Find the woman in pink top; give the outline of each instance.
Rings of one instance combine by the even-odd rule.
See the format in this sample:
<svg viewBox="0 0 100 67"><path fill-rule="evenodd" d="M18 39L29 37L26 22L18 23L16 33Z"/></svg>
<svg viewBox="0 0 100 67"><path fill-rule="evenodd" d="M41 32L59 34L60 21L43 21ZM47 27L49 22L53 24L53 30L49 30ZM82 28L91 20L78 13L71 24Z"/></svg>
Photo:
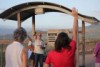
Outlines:
<svg viewBox="0 0 100 67"><path fill-rule="evenodd" d="M95 67L100 67L100 43L96 43L94 50L95 63Z"/></svg>
<svg viewBox="0 0 100 67"><path fill-rule="evenodd" d="M75 8L72 9L72 14L74 18L74 23L73 28L72 39L69 38L67 34L68 33L61 32L58 36L55 42L55 50L50 51L47 56L45 63L45 67L50 67L50 65L53 67L75 67L75 57L76 43L76 38L77 24L78 16L77 12Z"/></svg>

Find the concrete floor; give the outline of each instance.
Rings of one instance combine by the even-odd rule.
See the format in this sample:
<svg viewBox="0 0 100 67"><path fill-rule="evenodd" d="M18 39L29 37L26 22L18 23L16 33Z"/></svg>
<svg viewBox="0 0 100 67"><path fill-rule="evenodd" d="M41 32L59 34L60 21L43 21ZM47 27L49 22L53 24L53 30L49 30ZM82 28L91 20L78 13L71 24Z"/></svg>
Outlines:
<svg viewBox="0 0 100 67"><path fill-rule="evenodd" d="M92 54L89 54L85 56L85 67L95 67L95 63L94 58ZM79 56L79 61L81 63L79 63L81 67L82 63L82 56Z"/></svg>

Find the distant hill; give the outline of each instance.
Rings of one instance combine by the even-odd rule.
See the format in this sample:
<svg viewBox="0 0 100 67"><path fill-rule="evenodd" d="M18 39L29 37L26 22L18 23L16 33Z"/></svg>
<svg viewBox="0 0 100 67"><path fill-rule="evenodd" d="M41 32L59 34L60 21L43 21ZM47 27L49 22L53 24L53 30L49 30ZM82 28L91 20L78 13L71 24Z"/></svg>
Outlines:
<svg viewBox="0 0 100 67"><path fill-rule="evenodd" d="M98 25L92 25L84 27L86 28L86 32L85 30L86 33L85 37L86 35L86 39L100 39L100 24L96 24ZM12 37L13 31L16 29L9 28L0 27L0 39L12 39ZM32 32L30 28L27 28L29 29L25 29L27 30L29 35L31 36L31 32ZM46 31L43 31L37 30L37 32L43 32L41 33L46 35ZM80 29L81 29L81 28L80 27ZM81 36L81 35L80 34L80 36Z"/></svg>
<svg viewBox="0 0 100 67"><path fill-rule="evenodd" d="M0 35L4 35L11 34L13 33L14 29L8 28L0 27Z"/></svg>
<svg viewBox="0 0 100 67"><path fill-rule="evenodd" d="M100 30L100 23L96 24L93 24L86 27L86 28L91 29L91 28L98 29L99 28Z"/></svg>
<svg viewBox="0 0 100 67"><path fill-rule="evenodd" d="M16 28L12 27L10 27L0 26L0 39L12 39L12 37L13 33ZM27 30L27 31L31 31L29 27Z"/></svg>
<svg viewBox="0 0 100 67"><path fill-rule="evenodd" d="M12 35L14 30L14 28L4 27L5 26L0 26L0 39L12 39Z"/></svg>
<svg viewBox="0 0 100 67"><path fill-rule="evenodd" d="M13 38L12 35L13 37L13 33L15 29L16 28L9 28L2 26L0 26L0 39L13 39ZM31 36L32 36L32 31L31 30L33 29L29 28L26 28L27 34ZM45 32L46 31L43 31L37 30L37 32L42 32L43 35Z"/></svg>
<svg viewBox="0 0 100 67"><path fill-rule="evenodd" d="M91 25L86 27L86 38L92 38L90 39L94 38L93 39L97 38L95 39L100 39L100 23L96 25Z"/></svg>

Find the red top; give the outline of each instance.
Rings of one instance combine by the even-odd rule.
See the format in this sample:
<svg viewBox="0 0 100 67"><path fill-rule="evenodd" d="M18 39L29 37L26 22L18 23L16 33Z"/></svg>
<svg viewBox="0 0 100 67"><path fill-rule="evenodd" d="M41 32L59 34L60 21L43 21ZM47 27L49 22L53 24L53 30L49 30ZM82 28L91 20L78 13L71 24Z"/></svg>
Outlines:
<svg viewBox="0 0 100 67"><path fill-rule="evenodd" d="M54 50L50 51L47 56L45 63L48 64L50 64L54 67L75 67L75 54L76 46L76 42L72 40L70 43L71 48L72 49L68 50L64 48L62 48L61 52L58 52Z"/></svg>

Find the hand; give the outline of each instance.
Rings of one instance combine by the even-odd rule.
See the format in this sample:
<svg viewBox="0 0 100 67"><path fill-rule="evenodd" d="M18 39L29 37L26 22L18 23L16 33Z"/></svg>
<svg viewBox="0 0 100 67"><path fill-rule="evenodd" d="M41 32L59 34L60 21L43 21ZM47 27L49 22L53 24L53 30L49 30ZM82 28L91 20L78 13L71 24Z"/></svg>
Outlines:
<svg viewBox="0 0 100 67"><path fill-rule="evenodd" d="M27 47L30 49L33 53L34 49L34 46L31 45Z"/></svg>
<svg viewBox="0 0 100 67"><path fill-rule="evenodd" d="M72 15L74 18L78 18L77 8L76 10L76 8L72 8Z"/></svg>
<svg viewBox="0 0 100 67"><path fill-rule="evenodd" d="M43 49L45 49L45 47L43 45L39 46Z"/></svg>

